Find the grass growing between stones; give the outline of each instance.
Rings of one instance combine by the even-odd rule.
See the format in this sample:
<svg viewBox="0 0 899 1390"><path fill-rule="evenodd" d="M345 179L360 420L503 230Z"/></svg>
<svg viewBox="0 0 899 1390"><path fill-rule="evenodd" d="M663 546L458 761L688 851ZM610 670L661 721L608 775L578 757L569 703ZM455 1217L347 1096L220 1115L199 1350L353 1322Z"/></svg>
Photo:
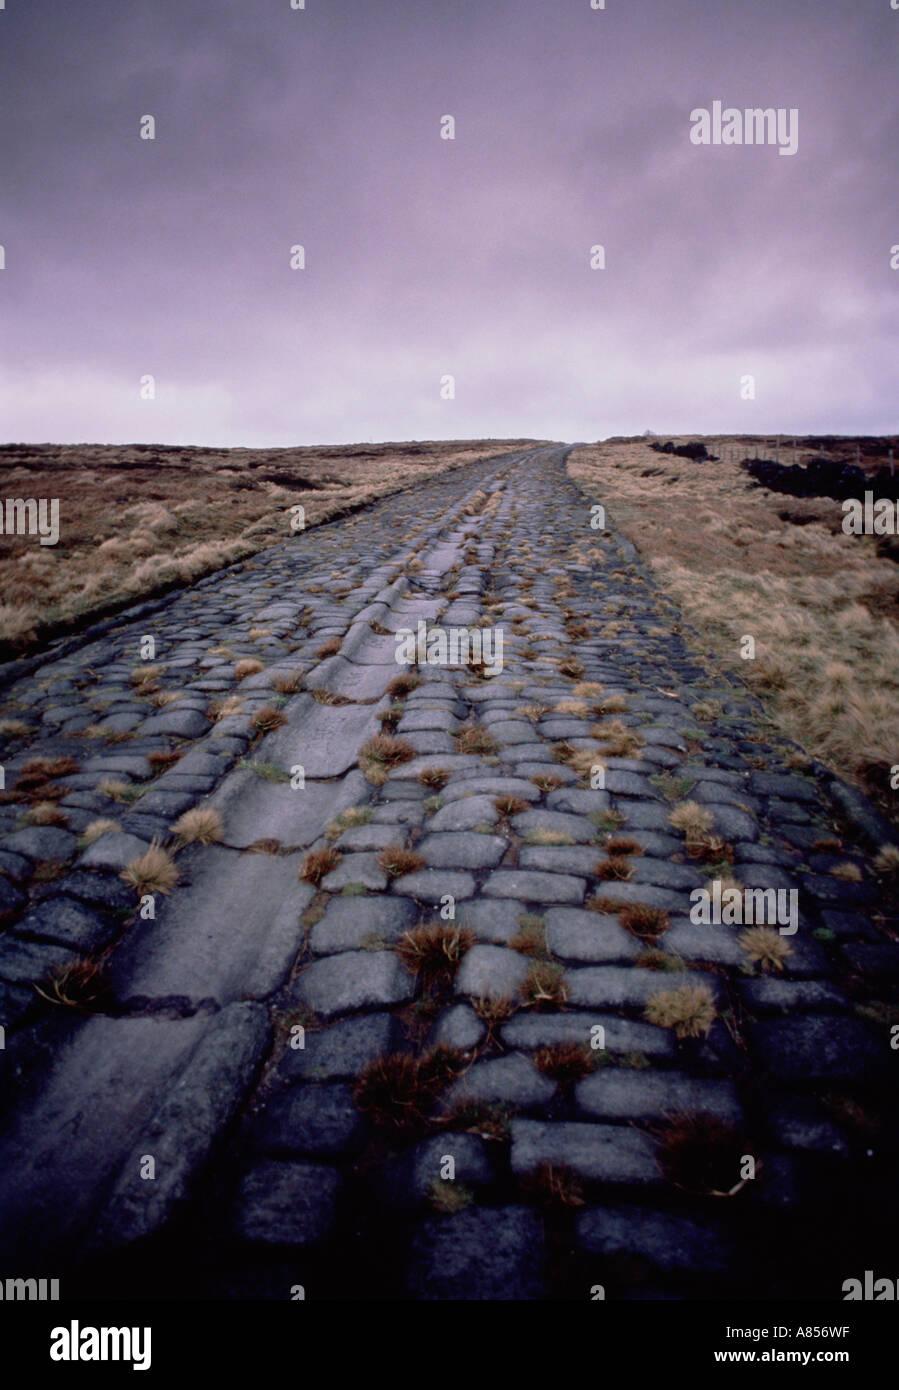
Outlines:
<svg viewBox="0 0 899 1390"><path fill-rule="evenodd" d="M458 750L461 754L495 754L497 750L497 745L495 740L488 730L476 725L471 724L463 727L456 735L456 742Z"/></svg>
<svg viewBox="0 0 899 1390"><path fill-rule="evenodd" d="M507 1104L487 1102L469 1099L462 1099L452 1105L440 1118L441 1125L450 1131L473 1133L488 1141L503 1142L509 1140L511 1119L517 1114L516 1107Z"/></svg>
<svg viewBox="0 0 899 1390"><path fill-rule="evenodd" d="M427 1125L436 1101L442 1091L469 1066L468 1059L456 1051L443 1045L439 1045L416 1057L406 1054L389 1054L376 1059L363 1070L354 1087L354 1098L357 1106L377 1126L401 1129L412 1129Z"/></svg>
<svg viewBox="0 0 899 1390"><path fill-rule="evenodd" d="M668 973L679 973L686 971L686 964L682 957L674 953L655 948L650 948L642 953L636 960L637 967Z"/></svg>
<svg viewBox="0 0 899 1390"><path fill-rule="evenodd" d="M327 839L335 839L346 830L367 824L371 821L374 813L373 808L366 806L349 807L338 814L325 830L324 834Z"/></svg>
<svg viewBox="0 0 899 1390"><path fill-rule="evenodd" d="M738 940L749 961L763 971L772 971L781 972L791 951L790 943L773 928L765 926L754 926L741 933Z"/></svg>
<svg viewBox="0 0 899 1390"><path fill-rule="evenodd" d="M69 822L69 816L53 801L42 801L35 803L27 810L22 818L24 824L29 825L65 827Z"/></svg>
<svg viewBox="0 0 899 1390"><path fill-rule="evenodd" d="M542 792L547 793L565 786L565 780L552 773L546 774L538 774L528 779Z"/></svg>
<svg viewBox="0 0 899 1390"><path fill-rule="evenodd" d="M519 919L519 932L506 943L508 947L534 959L547 961L551 959L551 953L547 944L545 924L542 918L532 914L523 914Z"/></svg>
<svg viewBox="0 0 899 1390"><path fill-rule="evenodd" d="M102 1012L111 999L111 985L101 965L86 957L60 967L50 973L46 979L33 987L40 996L51 1003L87 1012Z"/></svg>
<svg viewBox="0 0 899 1390"><path fill-rule="evenodd" d="M117 832L121 829L118 821L108 818L98 818L87 825L80 835L78 843L80 849L86 849L104 834Z"/></svg>
<svg viewBox="0 0 899 1390"><path fill-rule="evenodd" d="M422 769L417 776L418 783L425 787L441 790L449 780L450 775L447 769L435 766Z"/></svg>
<svg viewBox="0 0 899 1390"><path fill-rule="evenodd" d="M286 724L286 718L278 709L271 705L266 705L258 710L251 719L251 727L259 733L268 733Z"/></svg>
<svg viewBox="0 0 899 1390"><path fill-rule="evenodd" d="M335 869L341 863L342 855L332 847L327 847L310 851L305 857L299 876L303 880L317 886L321 883L322 879Z"/></svg>
<svg viewBox="0 0 899 1390"><path fill-rule="evenodd" d="M408 741L391 735L379 734L371 738L360 750L359 762L362 771L368 781L374 785L383 785L388 779L389 772L416 757L416 750Z"/></svg>
<svg viewBox="0 0 899 1390"><path fill-rule="evenodd" d="M526 976L520 987L520 997L523 1007L530 1007L541 1011L553 1006L558 1007L568 1003L569 993L562 968L556 962L545 960L535 960L530 967Z"/></svg>
<svg viewBox="0 0 899 1390"><path fill-rule="evenodd" d="M262 662L254 658L245 658L240 660L235 664L234 669L235 678L239 682L252 675L260 673L264 669Z"/></svg>
<svg viewBox="0 0 899 1390"><path fill-rule="evenodd" d="M534 1065L544 1074L561 1085L571 1085L593 1073L597 1069L596 1051L587 1043L570 1042L551 1045L539 1048L533 1055Z"/></svg>
<svg viewBox="0 0 899 1390"><path fill-rule="evenodd" d="M392 844L381 850L377 857L377 862L389 879L395 878L422 870L425 866L425 860L420 854L399 844Z"/></svg>
<svg viewBox="0 0 899 1390"><path fill-rule="evenodd" d="M475 942L474 933L469 929L440 922L429 925L421 925L404 933L394 948L405 966L417 977L425 991L430 994L451 987L462 959Z"/></svg>
<svg viewBox="0 0 899 1390"><path fill-rule="evenodd" d="M608 757L627 758L635 757L643 745L643 740L631 729L624 725L620 719L614 719L596 724L591 727L590 736L600 743L602 752Z"/></svg>
<svg viewBox="0 0 899 1390"><path fill-rule="evenodd" d="M744 1155L753 1151L746 1139L733 1128L713 1116L703 1113L674 1112L663 1127L652 1132L657 1144L657 1159L662 1170L669 1182L679 1189L694 1195L733 1196L743 1187L745 1180L741 1176L741 1166Z"/></svg>
<svg viewBox="0 0 899 1390"><path fill-rule="evenodd" d="M523 1176L520 1180L520 1186L525 1193L543 1205L554 1207L581 1207L585 1205L584 1188L583 1182L575 1172L561 1165L542 1163L534 1172Z"/></svg>
<svg viewBox="0 0 899 1390"><path fill-rule="evenodd" d="M593 876L601 881L627 881L633 876L634 870L628 856L610 854L606 860L599 861L594 867Z"/></svg>
<svg viewBox="0 0 899 1390"><path fill-rule="evenodd" d="M421 685L421 679L418 675L410 673L403 673L393 678L388 686L388 693L394 698L400 699L406 696Z"/></svg>
<svg viewBox="0 0 899 1390"><path fill-rule="evenodd" d="M696 1038L708 1035L717 1016L714 994L705 983L685 983L674 988L658 991L650 995L647 1001L644 1016L652 1024L672 1029L679 1039Z"/></svg>
<svg viewBox="0 0 899 1390"><path fill-rule="evenodd" d="M605 843L604 848L609 857L630 856L638 857L643 854L643 846L636 840L627 836L613 836Z"/></svg>
<svg viewBox="0 0 899 1390"><path fill-rule="evenodd" d="M286 770L275 764L259 760L245 759L240 759L238 763L239 767L248 769L264 780L276 783L285 783L290 781L290 775Z"/></svg>
<svg viewBox="0 0 899 1390"><path fill-rule="evenodd" d="M138 896L159 893L165 896L173 891L179 880L179 872L171 854L159 841L154 840L145 852L135 857L122 872L120 877L133 887Z"/></svg>
<svg viewBox="0 0 899 1390"><path fill-rule="evenodd" d="M172 828L180 847L192 843L204 845L219 843L223 836L223 824L219 813L211 808L195 807L185 812L177 819Z"/></svg>

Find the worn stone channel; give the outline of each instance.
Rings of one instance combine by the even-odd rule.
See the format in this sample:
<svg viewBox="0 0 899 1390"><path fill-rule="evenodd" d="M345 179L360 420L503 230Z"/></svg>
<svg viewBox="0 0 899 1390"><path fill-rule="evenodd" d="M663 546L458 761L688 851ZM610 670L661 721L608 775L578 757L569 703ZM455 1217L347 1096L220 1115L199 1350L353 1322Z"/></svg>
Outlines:
<svg viewBox="0 0 899 1390"><path fill-rule="evenodd" d="M869 852L814 769L804 771L743 686L708 662L625 538L591 528L590 501L566 478L566 448L551 445L471 465L257 555L43 661L3 691L5 795L0 811L0 1019L5 1029L0 1176L0 1252L5 1273L62 1276L64 1291L161 1297L392 1299L839 1298L844 1278L894 1266L896 1130L889 1103L896 1063L885 1009L895 998L899 953L884 930ZM744 927L690 922L691 891L714 881L798 893L798 929L746 942ZM397 634L418 625L503 634L503 669L396 664ZM136 885L121 875L157 843L177 881ZM193 808L216 811L222 834L186 844L173 826ZM95 995L71 996L80 969Z"/></svg>

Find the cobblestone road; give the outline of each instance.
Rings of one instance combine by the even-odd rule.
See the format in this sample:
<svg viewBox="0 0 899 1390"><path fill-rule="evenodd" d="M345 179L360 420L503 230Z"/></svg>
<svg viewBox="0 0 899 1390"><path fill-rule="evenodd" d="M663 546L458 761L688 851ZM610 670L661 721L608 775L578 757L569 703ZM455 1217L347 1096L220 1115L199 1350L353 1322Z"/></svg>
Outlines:
<svg viewBox="0 0 899 1390"><path fill-rule="evenodd" d="M166 599L47 659L5 691L4 805L0 806L0 1004L5 1030L0 1239L4 1275L63 1276L63 1290L169 1296L454 1299L797 1297L840 1298L842 1281L870 1269L895 1276L895 1124L887 1109L896 1064L888 1021L899 953L879 929L868 847L854 841L820 777L801 772L743 687L707 667L626 539L590 529L590 502L565 477L565 449L550 446L472 466L300 537ZM503 634L503 671L396 664L398 630L436 627ZM796 930L692 923L690 892L715 886L798 893ZM218 812L220 840L185 843L172 826L196 806ZM156 841L170 848L153 875L121 877Z"/></svg>

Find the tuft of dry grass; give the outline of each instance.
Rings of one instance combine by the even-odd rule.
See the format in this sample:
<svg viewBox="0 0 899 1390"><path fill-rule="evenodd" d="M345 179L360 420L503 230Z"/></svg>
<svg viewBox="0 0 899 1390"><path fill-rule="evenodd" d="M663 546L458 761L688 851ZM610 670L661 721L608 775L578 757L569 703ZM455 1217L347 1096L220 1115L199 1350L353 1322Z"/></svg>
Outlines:
<svg viewBox="0 0 899 1390"><path fill-rule="evenodd" d="M182 750L161 750L149 754L147 759L154 771L159 772L177 763L182 756Z"/></svg>
<svg viewBox="0 0 899 1390"><path fill-rule="evenodd" d="M596 1069L597 1059L596 1054L588 1042L580 1043L572 1042L555 1044L539 1048L533 1055L534 1064L541 1072L562 1085L570 1085L588 1076Z"/></svg>
<svg viewBox="0 0 899 1390"><path fill-rule="evenodd" d="M606 766L604 758L598 750L578 749L573 751L567 760L567 765L573 769L583 781L589 781L597 770L604 771Z"/></svg>
<svg viewBox="0 0 899 1390"><path fill-rule="evenodd" d="M210 715L214 723L243 712L244 706L242 698L236 695L226 696L223 700L214 702L210 708Z"/></svg>
<svg viewBox="0 0 899 1390"><path fill-rule="evenodd" d="M388 692L394 699L400 699L406 696L421 685L421 677L411 673L402 673L393 678L388 686Z"/></svg>
<svg viewBox="0 0 899 1390"><path fill-rule="evenodd" d="M82 832L78 842L86 849L104 834L120 831L120 825L118 821L108 818L97 818L89 823Z"/></svg>
<svg viewBox="0 0 899 1390"><path fill-rule="evenodd" d="M359 760L361 769L367 780L374 785L383 785L388 779L389 771L416 758L416 749L406 740L392 735L380 734L372 737L361 749Z"/></svg>
<svg viewBox="0 0 899 1390"><path fill-rule="evenodd" d="M602 697L594 703L591 711L594 717L601 720L610 714L617 713L624 713L628 708L627 698L620 694L611 694Z"/></svg>
<svg viewBox="0 0 899 1390"><path fill-rule="evenodd" d="M532 1007L539 1011L552 1006L559 1007L568 1002L569 992L562 968L556 963L551 961L535 960L530 967L519 992L523 1007Z"/></svg>
<svg viewBox="0 0 899 1390"><path fill-rule="evenodd" d="M97 792L112 799L122 802L129 801L135 788L118 778L105 777L97 784Z"/></svg>
<svg viewBox="0 0 899 1390"><path fill-rule="evenodd" d="M30 730L30 726L22 720L11 718L0 719L0 737L11 739L28 736Z"/></svg>
<svg viewBox="0 0 899 1390"><path fill-rule="evenodd" d="M786 959L791 951L790 943L773 928L766 926L753 926L741 933L738 940L749 961L759 966L763 971L767 970L782 971Z"/></svg>
<svg viewBox="0 0 899 1390"><path fill-rule="evenodd" d="M478 725L469 724L461 728L456 735L456 743L459 752L463 754L494 754L497 750L497 745L495 740L488 730Z"/></svg>
<svg viewBox="0 0 899 1390"><path fill-rule="evenodd" d="M357 1106L376 1125L389 1128L413 1129L426 1124L439 1094L469 1065L467 1059L445 1045L439 1045L418 1057L405 1054L389 1054L376 1059L363 1070L354 1087L354 1098Z"/></svg>
<svg viewBox="0 0 899 1390"><path fill-rule="evenodd" d="M874 862L877 873L883 878L892 879L899 877L899 845L886 844L880 848Z"/></svg>
<svg viewBox="0 0 899 1390"><path fill-rule="evenodd" d="M541 792L548 793L565 785L564 780L554 774L548 773L546 774L537 774L529 779Z"/></svg>
<svg viewBox="0 0 899 1390"><path fill-rule="evenodd" d="M33 986L37 993L49 1002L87 1012L101 1012L111 998L111 985L101 965L85 956L51 972L45 980Z"/></svg>
<svg viewBox="0 0 899 1390"><path fill-rule="evenodd" d="M309 851L305 857L299 876L303 880L318 886L324 878L338 866L342 859L342 855L332 847L326 847L316 850Z"/></svg>
<svg viewBox="0 0 899 1390"><path fill-rule="evenodd" d="M46 800L34 803L25 813L24 820L27 824L64 827L69 823L69 816L53 801Z"/></svg>
<svg viewBox="0 0 899 1390"><path fill-rule="evenodd" d="M447 769L434 766L422 769L416 778L420 785L438 790L442 789L449 780L450 774Z"/></svg>
<svg viewBox="0 0 899 1390"><path fill-rule="evenodd" d="M609 856L639 856L643 854L643 848L639 842L631 837L623 835L617 835L611 837L606 843L604 847Z"/></svg>
<svg viewBox="0 0 899 1390"><path fill-rule="evenodd" d="M259 709L251 719L251 724L253 728L262 733L267 733L283 726L286 722L285 716L275 707L267 705Z"/></svg>
<svg viewBox="0 0 899 1390"><path fill-rule="evenodd" d="M377 857L377 862L389 879L395 878L422 870L425 866L425 861L421 855L397 843L388 846L381 850Z"/></svg>
<svg viewBox="0 0 899 1390"><path fill-rule="evenodd" d="M234 673L237 680L241 681L250 676L261 672L264 668L262 662L254 658L243 658L236 663L234 667Z"/></svg>
<svg viewBox="0 0 899 1390"><path fill-rule="evenodd" d="M178 869L170 852L158 841L154 840L145 852L135 857L122 872L120 876L133 887L138 896L158 893L166 895L173 891L179 880Z"/></svg>
<svg viewBox="0 0 899 1390"><path fill-rule="evenodd" d="M47 783L53 779L78 773L80 764L70 755L56 758L36 757L29 759L19 771L16 778L15 789L17 794L36 792L42 793Z"/></svg>
<svg viewBox="0 0 899 1390"><path fill-rule="evenodd" d="M858 865L852 862L845 862L834 867L831 871L832 875L844 881L851 882L860 882L864 879L862 872Z"/></svg>
<svg viewBox="0 0 899 1390"><path fill-rule="evenodd" d="M640 903L622 905L618 912L618 918L621 925L633 935L644 941L654 941L668 930L670 925L669 915L664 909Z"/></svg>
<svg viewBox="0 0 899 1390"><path fill-rule="evenodd" d="M323 660L339 653L342 643L342 639L336 636L329 639L316 649L315 653L316 659Z"/></svg>
<svg viewBox="0 0 899 1390"><path fill-rule="evenodd" d="M303 682L303 675L299 671L287 674L276 674L273 679L273 686L278 693L285 695L291 695L296 693L302 688Z"/></svg>
<svg viewBox="0 0 899 1390"><path fill-rule="evenodd" d="M474 935L470 930L447 923L439 922L428 925L421 925L404 933L394 949L408 969L417 976L427 991L450 987L464 955L474 945Z"/></svg>
<svg viewBox="0 0 899 1390"><path fill-rule="evenodd" d="M551 1207L581 1207L585 1205L583 1180L572 1170L561 1165L542 1163L534 1172L526 1175L521 1180L521 1185L524 1191L540 1202Z"/></svg>
<svg viewBox="0 0 899 1390"><path fill-rule="evenodd" d="M717 1015L714 996L710 988L703 983L694 984L686 983L673 988L656 992L649 996L645 1010L645 1016L648 1022L674 1030L678 1038L696 1038L709 1033Z"/></svg>
<svg viewBox="0 0 899 1390"><path fill-rule="evenodd" d="M683 832L688 842L701 842L710 831L713 823L713 815L711 811L695 802L687 800L673 808L669 814L669 822L672 827Z"/></svg>
<svg viewBox="0 0 899 1390"><path fill-rule="evenodd" d="M594 868L593 876L602 881L627 881L633 876L634 870L629 858L624 855L611 854L606 860L599 861Z"/></svg>
<svg viewBox="0 0 899 1390"><path fill-rule="evenodd" d="M530 809L530 803L520 797L510 794L503 794L494 798L493 803L494 808L500 816L509 817L526 812Z"/></svg>
<svg viewBox="0 0 899 1390"><path fill-rule="evenodd" d="M527 844L538 846L557 846L572 845L575 841L570 833L545 827L533 827L525 832L524 838Z"/></svg>
<svg viewBox="0 0 899 1390"><path fill-rule="evenodd" d="M627 758L633 757L643 745L640 736L633 730L624 725L620 718L596 723L591 729L590 736L600 742L603 751L608 757Z"/></svg>
<svg viewBox="0 0 899 1390"><path fill-rule="evenodd" d="M220 815L212 808L195 807L183 813L176 821L172 829L181 847L190 843L209 845L221 842L223 835L223 825Z"/></svg>

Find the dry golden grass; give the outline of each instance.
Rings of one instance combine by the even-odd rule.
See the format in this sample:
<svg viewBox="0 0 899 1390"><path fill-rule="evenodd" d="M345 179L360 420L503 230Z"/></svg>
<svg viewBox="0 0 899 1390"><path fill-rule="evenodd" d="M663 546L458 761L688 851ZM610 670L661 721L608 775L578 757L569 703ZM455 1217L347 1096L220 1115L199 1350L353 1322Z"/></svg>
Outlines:
<svg viewBox="0 0 899 1390"><path fill-rule="evenodd" d="M25 813L24 820L26 824L48 826L66 827L69 819L66 813L53 801L46 800L34 803Z"/></svg>
<svg viewBox="0 0 899 1390"><path fill-rule="evenodd" d="M494 754L497 750L496 741L486 728L473 724L464 726L456 733L456 743L459 752L463 754Z"/></svg>
<svg viewBox="0 0 899 1390"><path fill-rule="evenodd" d="M273 679L273 685L277 692L284 695L290 695L298 692L302 687L303 681L303 677L300 672L285 674L278 674Z"/></svg>
<svg viewBox="0 0 899 1390"><path fill-rule="evenodd" d="M650 1023L673 1029L679 1038L698 1037L708 1034L716 1017L716 1008L713 994L706 984L685 984L666 990L659 990L648 997L644 1015Z"/></svg>
<svg viewBox="0 0 899 1390"><path fill-rule="evenodd" d="M219 701L213 702L211 709L211 714L215 722L237 714L241 713L244 707L242 697L234 695L230 695Z"/></svg>
<svg viewBox="0 0 899 1390"><path fill-rule="evenodd" d="M414 759L416 755L414 747L406 740L391 735L381 734L371 738L360 750L359 765L367 780L374 785L382 785L387 781L390 770Z"/></svg>
<svg viewBox="0 0 899 1390"><path fill-rule="evenodd" d="M238 661L235 665L234 670L236 679L240 681L251 675L257 674L263 670L263 663L256 659L252 658L245 658Z"/></svg>
<svg viewBox="0 0 899 1390"><path fill-rule="evenodd" d="M669 815L669 821L673 828L683 831L688 841L700 841L711 829L713 822L713 815L711 811L695 802L691 801L684 801L674 808Z"/></svg>
<svg viewBox="0 0 899 1390"><path fill-rule="evenodd" d="M448 923L437 922L429 925L425 924L404 932L394 949L408 969L418 977L427 991L447 987L453 980L464 955L474 945L475 937L469 929L455 926Z"/></svg>
<svg viewBox="0 0 899 1390"><path fill-rule="evenodd" d="M899 877L899 846L893 845L883 845L875 858L875 867L879 875L885 878L894 878Z"/></svg>
<svg viewBox="0 0 899 1390"><path fill-rule="evenodd" d="M425 867L425 861L420 854L399 844L392 844L380 851L377 857L377 862L389 879L398 877L419 871Z"/></svg>
<svg viewBox="0 0 899 1390"><path fill-rule="evenodd" d="M136 601L176 584L186 584L290 537L293 506L303 506L307 530L422 480L531 441L472 440L255 450L151 445L10 445L0 450L7 497L56 497L60 504L60 539L56 546L41 546L36 538L22 535L0 536L0 655L16 654L126 601ZM488 514L500 503L497 493L484 506Z"/></svg>
<svg viewBox="0 0 899 1390"><path fill-rule="evenodd" d="M318 886L324 878L338 866L342 858L342 854L330 847L307 852L299 875L301 879Z"/></svg>
<svg viewBox="0 0 899 1390"><path fill-rule="evenodd" d="M286 724L286 718L279 710L272 706L266 705L258 710L251 719L251 726L260 733L268 733Z"/></svg>
<svg viewBox="0 0 899 1390"><path fill-rule="evenodd" d="M740 934L739 943L751 963L756 964L764 971L770 970L782 971L786 959L790 953L790 944L773 928L765 926L753 926Z"/></svg>
<svg viewBox="0 0 899 1390"><path fill-rule="evenodd" d="M98 818L86 826L80 837L80 842L85 848L89 846L106 833L113 833L120 829L119 822L109 818Z"/></svg>
<svg viewBox="0 0 899 1390"><path fill-rule="evenodd" d="M120 876L135 889L138 896L159 893L164 895L170 893L177 884L179 877L178 869L171 854L158 841L153 841L147 850L130 862Z"/></svg>
<svg viewBox="0 0 899 1390"><path fill-rule="evenodd" d="M662 589L720 663L738 674L765 702L769 714L790 738L844 777L860 784L893 817L888 778L899 742L899 569L874 537L843 534L841 502L830 499L802 499L757 488L737 460L755 453L754 445L734 438L705 438L706 447L716 455L726 449L735 457L704 463L654 452L644 440L612 440L573 452L568 472L587 494L609 507L611 524L637 544ZM820 453L855 462L853 441L808 441L781 454L781 462L802 464ZM885 461L892 440L883 439L881 451L863 455L863 465L872 471ZM755 659L741 658L741 638L755 638ZM701 704L700 717L710 716Z"/></svg>
<svg viewBox="0 0 899 1390"><path fill-rule="evenodd" d="M223 825L219 813L211 808L195 807L185 812L177 819L172 828L180 844L198 843L204 845L210 845L222 841Z"/></svg>

